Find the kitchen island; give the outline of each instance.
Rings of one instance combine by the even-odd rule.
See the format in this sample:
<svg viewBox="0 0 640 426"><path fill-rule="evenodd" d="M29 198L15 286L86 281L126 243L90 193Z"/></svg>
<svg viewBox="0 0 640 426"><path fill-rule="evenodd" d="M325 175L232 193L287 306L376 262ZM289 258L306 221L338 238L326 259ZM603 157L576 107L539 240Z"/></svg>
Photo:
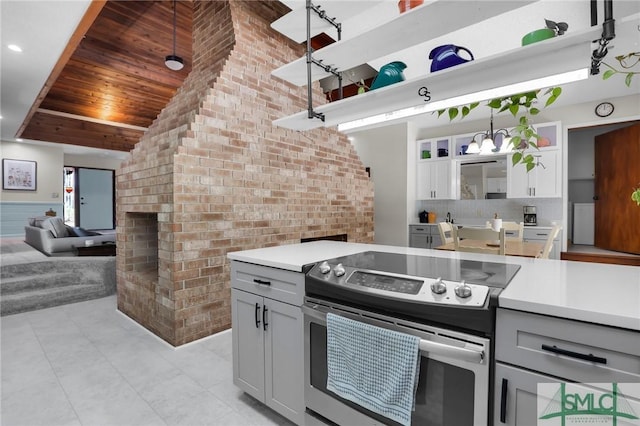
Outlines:
<svg viewBox="0 0 640 426"><path fill-rule="evenodd" d="M480 260L517 264L522 267L499 298L499 306L529 312L640 331L640 268L631 266L525 258L454 252L372 244L348 243L329 241L318 241L309 243L288 245L229 253L228 259L297 272L302 272L305 266L325 259L348 255L370 250L394 253L459 259Z"/></svg>
<svg viewBox="0 0 640 426"><path fill-rule="evenodd" d="M444 299L456 303L452 284L459 283L461 271L474 274L490 272L495 277L506 277L506 289L494 288L484 307L495 313L496 322L479 334L475 349L482 345L480 363L445 359L465 370L478 369L469 376L477 378L464 386L485 399L472 401L470 413L475 418L454 423L475 425L496 423L517 424L516 418L526 418L529 423L535 419L535 399L537 383L561 376L567 381L599 382L640 382L640 344L640 268L633 267L443 251L414 248L328 241L312 242L229 253L232 264L232 310L234 362L234 383L244 390L297 424L310 424L309 409L330 405L329 411L319 413L337 423L369 423L369 418L353 410L331 416L345 408L321 391L325 379L316 375L309 383L310 371L319 372L325 370L323 360L311 367L309 353L316 353L316 360L322 360L326 343L308 334L318 317L317 330L324 330L324 312L342 312L353 319L366 321L376 315L366 310L362 318L355 307L364 302L364 293L356 297L356 306L334 292L335 307L320 297L320 290L328 287L323 277L338 277L339 261L349 268L356 265L354 258L363 261L364 268L398 273L416 277L430 277L420 294L427 298L434 289L435 268L449 287ZM317 284L304 277L315 263L314 271L323 269L320 261L344 256L341 260L330 261L333 274L320 275ZM405 302L383 302L388 316L410 311ZM476 324L470 310L457 320L458 329ZM520 335L528 343L536 335L536 346L514 356L520 349ZM434 356L441 361L435 348L421 354L424 363ZM441 329L433 328L434 334L420 334L422 341L435 339ZM431 307L426 311L430 315L456 308ZM400 270L378 269L387 259ZM592 353L608 357L604 367L590 359L600 360ZM445 417L470 410L458 408L444 413ZM417 330L421 324L405 322L406 330ZM578 351L580 356L587 356L589 362L571 360ZM604 343L587 345L591 335ZM384 323L395 324L393 317L380 318ZM473 279L469 278L474 296L478 289ZM495 354L488 344L495 340ZM436 382L420 380L423 386ZM373 279L375 285L387 283ZM474 355L463 349L465 357ZM464 339L476 339L468 333Z"/></svg>

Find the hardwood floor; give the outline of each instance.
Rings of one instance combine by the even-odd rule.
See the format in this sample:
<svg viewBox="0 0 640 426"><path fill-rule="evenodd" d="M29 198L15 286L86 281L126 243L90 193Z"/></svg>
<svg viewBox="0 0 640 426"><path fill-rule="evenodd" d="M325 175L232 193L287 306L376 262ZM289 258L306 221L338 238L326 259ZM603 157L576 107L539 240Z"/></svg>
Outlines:
<svg viewBox="0 0 640 426"><path fill-rule="evenodd" d="M561 252L561 260L567 260L588 262L601 263L616 264L634 266L640 266L640 256L634 254L619 252L604 250L593 246L583 245L575 245L569 244L567 252Z"/></svg>

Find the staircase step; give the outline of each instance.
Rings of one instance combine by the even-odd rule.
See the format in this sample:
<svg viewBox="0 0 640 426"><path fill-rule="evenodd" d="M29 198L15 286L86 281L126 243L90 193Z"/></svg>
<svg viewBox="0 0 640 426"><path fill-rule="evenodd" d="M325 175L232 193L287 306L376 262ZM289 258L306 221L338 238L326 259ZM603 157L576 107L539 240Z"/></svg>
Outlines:
<svg viewBox="0 0 640 426"><path fill-rule="evenodd" d="M89 284L88 282L78 283L78 274L71 272L53 272L45 275L25 275L7 278L3 278L0 284L0 295L8 295L38 289L45 289L59 287L64 287L76 284Z"/></svg>
<svg viewBox="0 0 640 426"><path fill-rule="evenodd" d="M116 293L115 257L82 258L70 257L38 262L4 265L0 266L0 315L7 315L103 297Z"/></svg>
<svg viewBox="0 0 640 426"><path fill-rule="evenodd" d="M0 312L2 316L46 308L103 297L110 294L107 288L99 284L79 284L60 287L30 290L15 294L3 295L0 301Z"/></svg>

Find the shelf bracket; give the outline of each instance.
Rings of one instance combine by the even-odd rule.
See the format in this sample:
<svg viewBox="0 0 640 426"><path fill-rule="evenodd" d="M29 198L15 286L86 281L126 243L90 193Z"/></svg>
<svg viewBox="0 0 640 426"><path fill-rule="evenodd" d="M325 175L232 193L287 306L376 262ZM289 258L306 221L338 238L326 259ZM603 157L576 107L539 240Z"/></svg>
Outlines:
<svg viewBox="0 0 640 426"><path fill-rule="evenodd" d="M315 112L313 106L312 74L311 69L313 65L320 67L326 72L330 73L338 78L339 88L339 99L343 99L343 92L342 81L343 83L342 73L337 70L337 68L323 64L321 60L313 59L313 50L311 44L311 11L315 12L319 17L332 25L336 28L339 42L341 40L342 28L342 24L337 22L334 18L330 18L320 6L313 4L311 0L306 0L307 38L306 42L307 46L306 58L307 68L308 110L308 119L318 118L324 122L325 118L324 114Z"/></svg>
<svg viewBox="0 0 640 426"><path fill-rule="evenodd" d="M593 41L598 43L598 48L592 51L590 74L595 75L599 74L600 70L600 65L608 51L607 47L609 42L615 38L615 19L613 19L613 0L605 0L604 7L604 18L602 35L600 39ZM595 2L592 1L591 5L592 9L591 10L592 14L591 18L592 26L597 22L597 13L595 7Z"/></svg>

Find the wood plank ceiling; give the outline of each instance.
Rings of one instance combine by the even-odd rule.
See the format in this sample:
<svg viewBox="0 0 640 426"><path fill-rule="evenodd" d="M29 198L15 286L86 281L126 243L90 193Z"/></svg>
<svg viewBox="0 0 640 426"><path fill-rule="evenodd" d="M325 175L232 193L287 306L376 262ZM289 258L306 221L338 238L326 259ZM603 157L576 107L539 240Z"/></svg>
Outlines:
<svg viewBox="0 0 640 426"><path fill-rule="evenodd" d="M84 18L94 21L81 23L78 33L88 26L86 33L73 35L80 41L75 48L71 39L66 58L64 54L45 86L18 133L22 138L123 151L130 150L168 102L191 70L192 55L191 36L193 5L191 1L176 1L177 22L175 54L183 58L185 65L181 71L172 71L164 65L165 56L173 54L173 1L108 1L103 3L93 2L94 14L88 13Z"/></svg>

